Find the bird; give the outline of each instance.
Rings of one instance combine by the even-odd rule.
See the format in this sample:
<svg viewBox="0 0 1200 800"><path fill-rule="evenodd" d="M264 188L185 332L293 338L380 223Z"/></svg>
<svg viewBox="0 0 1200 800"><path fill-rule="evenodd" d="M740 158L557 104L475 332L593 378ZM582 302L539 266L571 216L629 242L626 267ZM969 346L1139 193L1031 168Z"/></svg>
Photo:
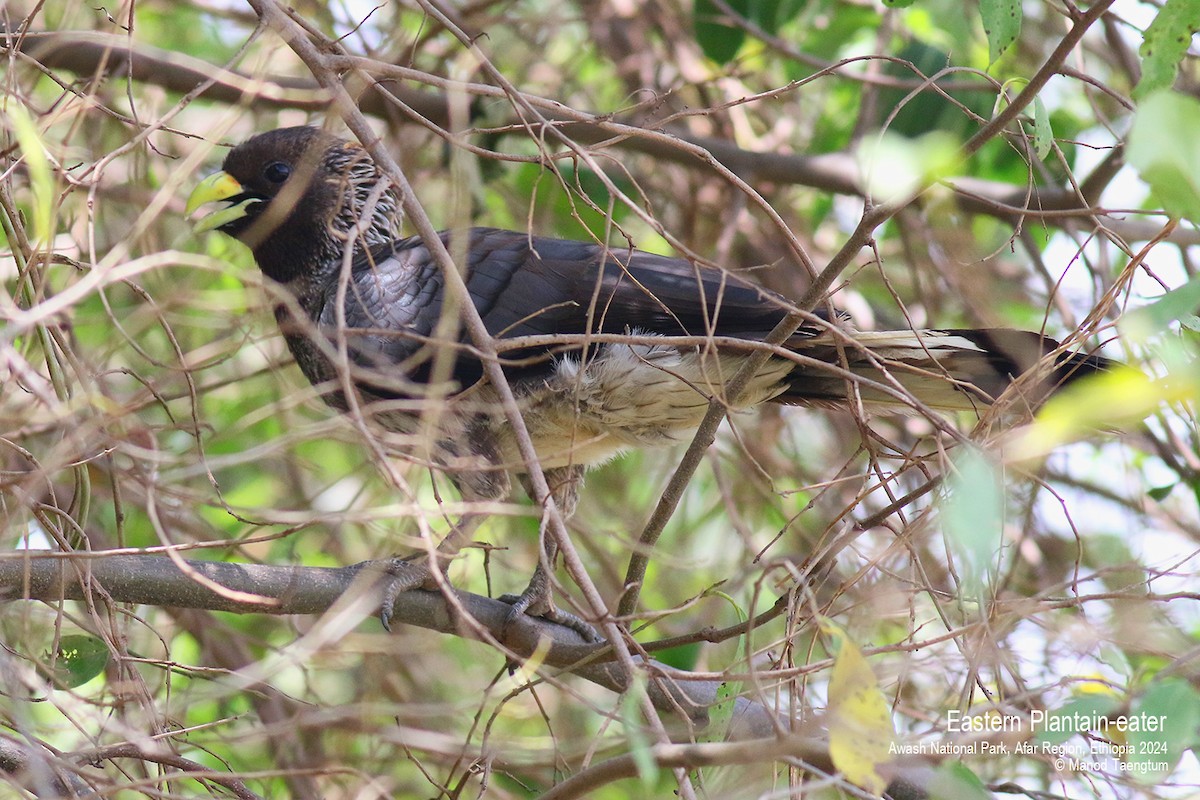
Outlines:
<svg viewBox="0 0 1200 800"><path fill-rule="evenodd" d="M218 230L248 245L261 272L278 287L275 318L299 369L333 410L363 414L374 427L421 443L430 461L454 483L465 502L501 500L510 495L514 479L527 482L526 467L496 388L486 377L481 354L463 330L444 276L425 240L402 235L403 209L389 181L361 144L312 125L261 132L229 150L220 170L199 182L185 204L197 233ZM539 236L526 232L477 227L439 233L463 278L470 298L492 339L548 484L564 516L573 513L585 470L630 449L688 442L715 396L795 304L731 272L637 249ZM1069 351L1040 333L1007 328L852 331L841 319L815 314L769 356L737 396L736 410L769 403L818 406L877 406L938 412L983 411L1021 376L1023 396L1033 408L1066 383L1109 368L1109 360L1093 353ZM433 589L484 517L468 510L433 553L388 561L391 582L380 611L386 628L395 596L408 589ZM549 572L556 555L549 534L529 588L511 601L511 615L532 614L568 624L593 639L591 624L556 607Z"/></svg>

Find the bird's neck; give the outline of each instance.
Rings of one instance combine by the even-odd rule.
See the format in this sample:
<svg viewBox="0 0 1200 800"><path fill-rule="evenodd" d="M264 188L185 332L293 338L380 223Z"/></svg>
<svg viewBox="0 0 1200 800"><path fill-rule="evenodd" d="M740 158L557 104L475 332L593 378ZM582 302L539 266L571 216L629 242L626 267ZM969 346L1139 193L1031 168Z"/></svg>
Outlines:
<svg viewBox="0 0 1200 800"><path fill-rule="evenodd" d="M339 243L344 246L335 249L326 236L314 237L289 235L282 230L265 239L253 248L255 259L265 276L283 287L303 304L314 288L328 282L330 276L335 275L344 257L345 242ZM353 246L353 251L349 254L352 259L357 255L358 246Z"/></svg>
<svg viewBox="0 0 1200 800"><path fill-rule="evenodd" d="M256 261L265 275L282 286L299 301L302 308L310 309L323 302L329 287L337 284L337 276L351 264L361 262L367 255L400 240L399 221L394 212L395 207L390 205L385 208L378 208L372 216L351 230L339 225L339 220L305 229L286 223L253 248Z"/></svg>

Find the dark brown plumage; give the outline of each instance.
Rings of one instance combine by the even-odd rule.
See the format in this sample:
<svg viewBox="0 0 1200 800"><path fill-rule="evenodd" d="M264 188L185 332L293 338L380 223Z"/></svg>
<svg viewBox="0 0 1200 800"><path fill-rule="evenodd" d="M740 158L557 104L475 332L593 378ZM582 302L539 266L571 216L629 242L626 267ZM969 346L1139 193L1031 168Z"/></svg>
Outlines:
<svg viewBox="0 0 1200 800"><path fill-rule="evenodd" d="M363 148L309 127L264 132L229 152L221 172L201 183L189 201L189 210L218 199L227 205L200 220L198 229L217 229L248 243L265 275L284 286L293 301L277 307L277 318L299 366L332 406L345 410L351 402L344 389L387 430L413 436L424 433L422 413L437 409L429 450L470 500L504 497L510 477L525 468L477 357L453 317L443 321L443 277L420 238L400 238L398 203ZM790 307L787 300L727 273L699 268L687 260L479 227L466 232L466 246L442 234L451 251L467 253L462 268L470 295L492 337L576 337L570 343L541 341L504 352L504 372L520 403L542 465L568 514L584 468L629 447L685 442L750 348L777 324ZM1033 333L1007 330L950 330L849 333L815 325L798 331L785 345L797 358L773 358L741 396L743 407L767 401L793 404L846 402L853 382L867 403L904 406L909 396L926 407L943 410L983 408L1008 387L1014 377L1041 363L1043 380L1028 386L1032 405L1061 383L1105 367L1104 358L1058 352L1058 343ZM554 614L541 572L516 608ZM478 520L468 515L443 547L448 555L458 549ZM678 345L656 337L712 337L715 346ZM427 584L429 573L413 567L398 588ZM629 343L579 341L587 334L629 335Z"/></svg>

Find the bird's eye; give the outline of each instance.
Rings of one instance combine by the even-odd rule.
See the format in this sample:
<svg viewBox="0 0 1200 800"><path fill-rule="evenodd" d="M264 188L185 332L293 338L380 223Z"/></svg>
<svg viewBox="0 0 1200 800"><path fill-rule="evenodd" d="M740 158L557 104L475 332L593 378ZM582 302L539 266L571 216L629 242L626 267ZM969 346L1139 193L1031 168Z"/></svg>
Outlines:
<svg viewBox="0 0 1200 800"><path fill-rule="evenodd" d="M280 184L287 180L291 173L291 166L284 162L276 161L267 165L264 170L263 174L267 181L276 184Z"/></svg>

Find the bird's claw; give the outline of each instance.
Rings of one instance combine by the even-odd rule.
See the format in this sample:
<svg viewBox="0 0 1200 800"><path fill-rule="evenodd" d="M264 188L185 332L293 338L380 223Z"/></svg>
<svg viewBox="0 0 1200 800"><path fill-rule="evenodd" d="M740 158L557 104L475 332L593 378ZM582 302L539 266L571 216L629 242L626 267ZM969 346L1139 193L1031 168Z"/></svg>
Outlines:
<svg viewBox="0 0 1200 800"><path fill-rule="evenodd" d="M432 570L429 565L428 557L422 554L412 556L383 559L378 562L368 562L378 564L385 576L379 612L380 621L386 632L391 632L391 620L396 601L401 593L415 589L436 590L438 586Z"/></svg>
<svg viewBox="0 0 1200 800"><path fill-rule="evenodd" d="M427 555L418 555L385 559L374 562L367 562L384 574L379 614L381 624L386 631L391 632L391 621L396 601L402 593L412 590L437 591L440 582L435 576ZM552 601L550 585L536 577L521 595L503 595L500 600L511 605L504 623L505 630L527 614L571 629L588 643L595 644L605 641L592 625L575 615L557 608Z"/></svg>
<svg viewBox="0 0 1200 800"><path fill-rule="evenodd" d="M512 606L506 616L504 624L505 629L523 617L528 615L567 627L575 632L589 644L597 644L605 641L592 625L575 615L557 608L546 595L531 586L520 595L506 594L497 599Z"/></svg>

